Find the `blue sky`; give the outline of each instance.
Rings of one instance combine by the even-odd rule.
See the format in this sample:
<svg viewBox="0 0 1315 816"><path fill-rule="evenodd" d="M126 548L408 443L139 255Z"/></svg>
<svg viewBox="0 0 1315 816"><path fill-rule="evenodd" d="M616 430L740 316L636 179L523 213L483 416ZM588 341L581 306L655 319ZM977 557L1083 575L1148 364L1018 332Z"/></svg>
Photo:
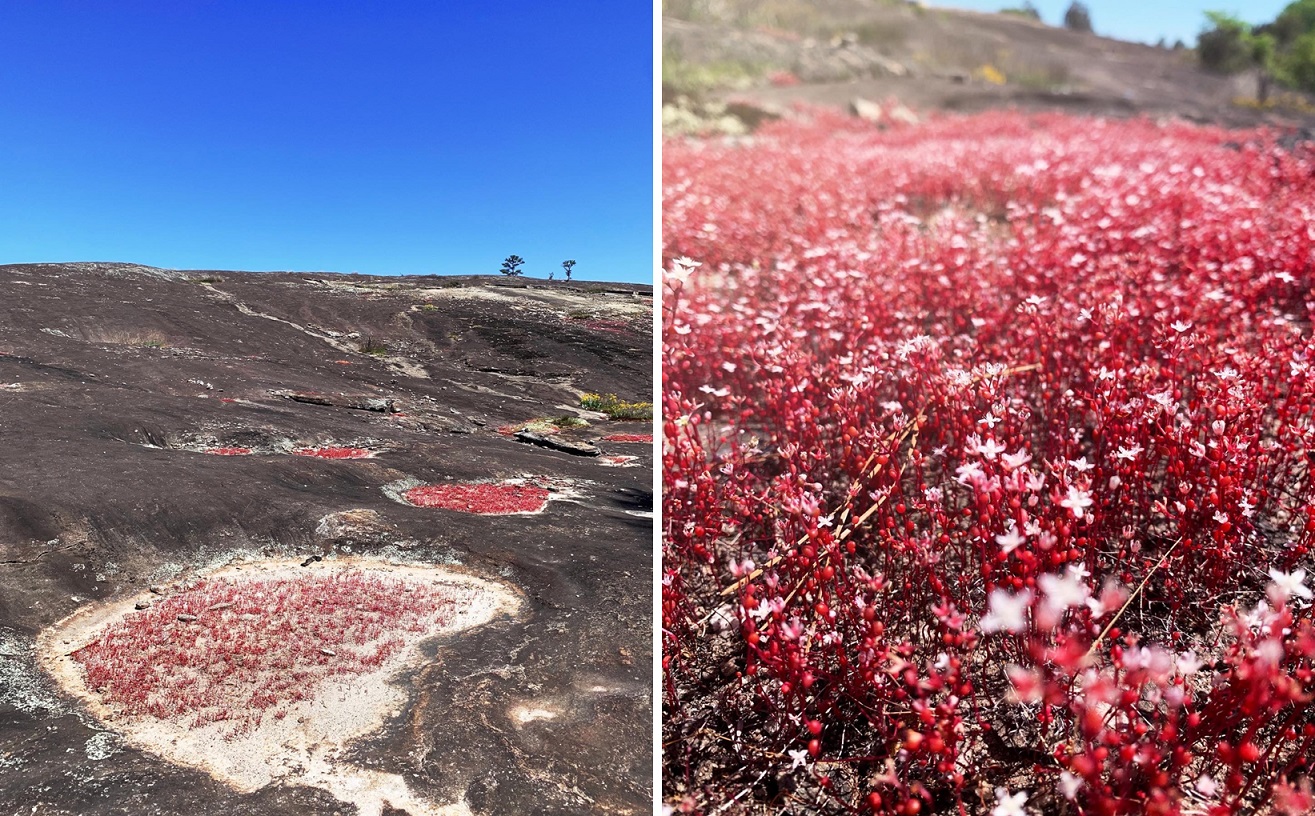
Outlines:
<svg viewBox="0 0 1315 816"><path fill-rule="evenodd" d="M1157 0L1085 0L1096 33L1121 39L1154 43L1163 36L1170 45L1178 38L1190 47L1205 24L1205 10L1226 11L1252 23L1271 22L1290 0ZM932 0L931 5L987 11L996 11L1002 8L1023 6L1023 0ZM1060 25L1071 0L1032 0L1045 22Z"/></svg>
<svg viewBox="0 0 1315 816"><path fill-rule="evenodd" d="M87 260L127 261L174 268L338 271L371 274L494 274L509 253L526 258L525 274L544 277L568 258L578 260L573 277L594 280L652 280L652 11L649 3L611 0L461 2L318 0L5 0L0 6L0 180L0 263Z"/></svg>

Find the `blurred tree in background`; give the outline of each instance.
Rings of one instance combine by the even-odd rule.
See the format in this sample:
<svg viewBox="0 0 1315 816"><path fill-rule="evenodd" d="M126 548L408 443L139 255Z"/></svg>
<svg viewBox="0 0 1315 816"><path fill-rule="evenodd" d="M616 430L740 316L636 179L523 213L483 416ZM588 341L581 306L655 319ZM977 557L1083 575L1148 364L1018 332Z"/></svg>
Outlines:
<svg viewBox="0 0 1315 816"><path fill-rule="evenodd" d="M1209 70L1227 74L1254 69L1258 74L1258 99L1262 103L1267 101L1271 85L1275 83L1308 92L1315 92L1315 0L1296 0L1284 8L1273 22L1254 27L1233 15L1222 12L1206 12L1207 27L1198 37L1197 50L1202 66Z"/></svg>
<svg viewBox="0 0 1315 816"><path fill-rule="evenodd" d="M1074 31L1089 33L1093 31L1091 19L1089 10L1085 3L1075 0L1069 7L1064 16L1064 27Z"/></svg>

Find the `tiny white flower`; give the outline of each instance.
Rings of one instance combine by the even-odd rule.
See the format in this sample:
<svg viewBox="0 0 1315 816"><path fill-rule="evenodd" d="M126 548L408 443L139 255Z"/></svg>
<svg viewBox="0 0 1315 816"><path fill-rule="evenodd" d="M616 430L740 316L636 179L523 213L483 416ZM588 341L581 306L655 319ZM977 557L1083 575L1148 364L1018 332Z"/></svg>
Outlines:
<svg viewBox="0 0 1315 816"><path fill-rule="evenodd" d="M1029 816L1024 806L1028 799L1028 795L1024 790L1011 795L1006 788L996 788L997 805L991 811L992 816Z"/></svg>
<svg viewBox="0 0 1315 816"><path fill-rule="evenodd" d="M1062 771L1059 780L1059 787L1065 798L1071 801L1075 801L1078 790L1085 784L1081 778L1067 771Z"/></svg>
<svg viewBox="0 0 1315 816"><path fill-rule="evenodd" d="M1194 787L1202 796L1208 799L1212 798L1216 795L1218 788L1217 783L1208 775L1203 775L1195 781Z"/></svg>
<svg viewBox="0 0 1315 816"><path fill-rule="evenodd" d="M961 465L956 468L956 480L961 484L966 485L978 479L984 478L985 474L980 464L976 462L968 462Z"/></svg>
<svg viewBox="0 0 1315 816"><path fill-rule="evenodd" d="M792 749L787 751L791 759L791 766L790 770L794 770L802 766L807 770L808 754L807 749L802 749L794 750Z"/></svg>
<svg viewBox="0 0 1315 816"><path fill-rule="evenodd" d="M1257 630L1267 625L1274 618L1274 612L1271 608L1266 600L1262 599L1257 604L1255 608L1242 616L1242 620L1253 630Z"/></svg>
<svg viewBox="0 0 1315 816"><path fill-rule="evenodd" d="M1134 444L1132 447L1120 447L1116 453L1116 458L1128 461L1134 460L1143 450L1142 446Z"/></svg>
<svg viewBox="0 0 1315 816"><path fill-rule="evenodd" d="M685 257L673 259L672 266L666 273L666 279L669 285L683 284L701 263L693 261Z"/></svg>
<svg viewBox="0 0 1315 816"><path fill-rule="evenodd" d="M1088 471L1094 468L1094 465L1088 462L1085 456L1084 456L1076 460L1068 460L1068 464L1080 473Z"/></svg>
<svg viewBox="0 0 1315 816"><path fill-rule="evenodd" d="M995 536L995 541L1001 548L1001 553L1008 554L1025 542L1025 536L1015 527L1011 527L1005 534Z"/></svg>
<svg viewBox="0 0 1315 816"><path fill-rule="evenodd" d="M1153 392L1147 395L1149 399L1166 409L1173 407L1176 403L1173 397L1173 393L1171 389L1167 389L1161 392Z"/></svg>
<svg viewBox="0 0 1315 816"><path fill-rule="evenodd" d="M1044 604L1049 611L1057 617L1069 608L1083 606L1090 597L1090 591L1083 579L1083 573L1070 567L1063 577L1047 574L1040 575L1037 580L1038 585L1045 594Z"/></svg>
<svg viewBox="0 0 1315 816"><path fill-rule="evenodd" d="M1034 596L1030 589L1025 589L1015 596L1002 589L995 589L990 593L988 614L982 618L979 625L983 632L1007 631L1016 633L1025 630L1027 621L1026 614Z"/></svg>
<svg viewBox="0 0 1315 816"><path fill-rule="evenodd" d="M1010 454L1004 454L1001 458L1002 463L1006 469L1011 471L1022 467L1031 461L1032 457L1027 453L1025 449L1020 449L1018 452Z"/></svg>
<svg viewBox="0 0 1315 816"><path fill-rule="evenodd" d="M755 568L755 564L752 559L747 558L742 561L738 561L732 560L730 564L730 571L733 577L738 578L753 572Z"/></svg>
<svg viewBox="0 0 1315 816"><path fill-rule="evenodd" d="M1178 670L1185 677L1197 673L1203 665L1201 661L1194 652L1190 650L1178 656L1176 661Z"/></svg>
<svg viewBox="0 0 1315 816"><path fill-rule="evenodd" d="M1305 568L1299 568L1291 573L1284 573L1271 567L1268 572L1272 582L1271 586L1284 599L1294 596L1309 600L1313 595L1312 590L1304 585L1304 581L1307 574Z"/></svg>
<svg viewBox="0 0 1315 816"><path fill-rule="evenodd" d="M1094 501L1089 493L1072 486L1068 488L1067 497L1058 501L1059 505L1067 508L1072 511L1074 518L1079 519L1083 518L1086 513L1086 509L1093 505Z"/></svg>

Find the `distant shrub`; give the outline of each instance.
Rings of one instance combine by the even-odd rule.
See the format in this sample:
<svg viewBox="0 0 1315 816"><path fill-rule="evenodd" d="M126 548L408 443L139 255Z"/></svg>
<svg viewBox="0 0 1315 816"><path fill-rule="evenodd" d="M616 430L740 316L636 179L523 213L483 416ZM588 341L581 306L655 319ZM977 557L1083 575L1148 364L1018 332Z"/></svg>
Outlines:
<svg viewBox="0 0 1315 816"><path fill-rule="evenodd" d="M387 346L382 341L378 341L369 335L365 335L358 346L358 352L378 356L386 356L388 352Z"/></svg>
<svg viewBox="0 0 1315 816"><path fill-rule="evenodd" d="M1064 16L1064 27L1070 30L1086 33L1092 33L1093 29L1089 10L1085 3L1075 1L1069 7Z"/></svg>
<svg viewBox="0 0 1315 816"><path fill-rule="evenodd" d="M1237 18L1222 13L1208 12L1207 17L1213 26L1199 35L1197 49L1201 65L1208 70L1219 73L1234 73L1245 69L1252 64L1253 49L1250 42L1252 35L1250 26Z"/></svg>
<svg viewBox="0 0 1315 816"><path fill-rule="evenodd" d="M652 419L652 402L630 402L624 401L614 394L604 394L586 393L581 398L581 406L586 409L601 412L613 419Z"/></svg>
<svg viewBox="0 0 1315 816"><path fill-rule="evenodd" d="M1026 2L1020 7L1015 7L1002 9L1001 13L1007 15L1021 17L1039 21L1042 19L1039 11L1032 2Z"/></svg>
<svg viewBox="0 0 1315 816"><path fill-rule="evenodd" d="M1277 58L1278 75L1287 84L1308 92L1315 92L1315 30L1298 37L1282 55Z"/></svg>

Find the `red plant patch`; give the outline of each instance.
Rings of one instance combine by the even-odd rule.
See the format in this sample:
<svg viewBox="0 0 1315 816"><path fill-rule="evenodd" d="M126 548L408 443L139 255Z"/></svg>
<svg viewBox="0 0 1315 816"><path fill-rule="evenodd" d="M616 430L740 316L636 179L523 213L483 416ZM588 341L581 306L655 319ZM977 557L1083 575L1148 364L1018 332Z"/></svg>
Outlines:
<svg viewBox="0 0 1315 816"><path fill-rule="evenodd" d="M626 322L618 320L600 319L594 319L585 321L585 325L592 330L614 333L624 333L629 331L630 327Z"/></svg>
<svg viewBox="0 0 1315 816"><path fill-rule="evenodd" d="M1315 470L1315 329L1315 149L1262 130L1233 132L1174 123L996 112L880 128L831 111L763 125L750 142L669 140L663 148L665 250L663 532L664 797L689 812L852 814L1255 814L1307 812L1315 759Z"/></svg>
<svg viewBox="0 0 1315 816"><path fill-rule="evenodd" d="M213 447L205 449L201 452L213 455L228 456L241 456L250 455L254 452L251 448L241 447Z"/></svg>
<svg viewBox="0 0 1315 816"><path fill-rule="evenodd" d="M653 434L613 434L603 437L603 441L609 442L620 443L651 444L653 441Z"/></svg>
<svg viewBox="0 0 1315 816"><path fill-rule="evenodd" d="M367 448L347 447L325 446L323 447L315 447L299 448L292 451L293 455L329 459L357 459L370 458L374 452Z"/></svg>
<svg viewBox="0 0 1315 816"><path fill-rule="evenodd" d="M637 461L638 457L634 456L620 455L609 455L599 457L598 461L605 466L623 467Z"/></svg>
<svg viewBox="0 0 1315 816"><path fill-rule="evenodd" d="M334 676L372 672L404 647L403 633L423 633L448 624L471 600L467 588L351 570L333 574L261 579L207 579L144 610L130 613L72 656L84 669L87 688L98 691L105 702L130 715L190 721L193 727L226 720L237 734L258 724L265 715L283 718L291 705L310 696L316 683Z"/></svg>
<svg viewBox="0 0 1315 816"><path fill-rule="evenodd" d="M550 494L548 490L538 485L497 483L467 483L424 485L407 490L402 495L407 502L419 507L446 509L478 514L504 514L537 512L545 507Z"/></svg>

